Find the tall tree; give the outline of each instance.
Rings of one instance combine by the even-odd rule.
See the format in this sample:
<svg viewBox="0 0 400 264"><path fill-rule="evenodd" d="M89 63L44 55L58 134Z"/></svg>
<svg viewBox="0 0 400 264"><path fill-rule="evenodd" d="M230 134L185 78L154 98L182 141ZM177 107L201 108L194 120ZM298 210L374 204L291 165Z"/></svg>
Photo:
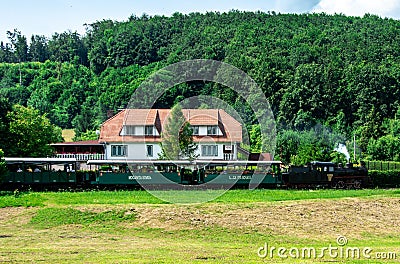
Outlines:
<svg viewBox="0 0 400 264"><path fill-rule="evenodd" d="M14 56L15 54L19 63L19 84L22 85L22 77L21 66L21 62L26 62L28 59L28 47L27 40L25 36L21 34L21 32L16 29L15 28L13 32L9 31L7 31L7 36L11 42L13 46L14 50Z"/></svg>
<svg viewBox="0 0 400 264"><path fill-rule="evenodd" d="M193 160L197 158L199 156L195 154L196 149L197 150L198 146L193 140L193 131L189 122L185 122L179 134L179 144L181 151L181 156L189 160Z"/></svg>
<svg viewBox="0 0 400 264"><path fill-rule="evenodd" d="M11 105L8 100L8 99L0 95L0 145L0 149L5 149L8 145L10 137L9 128L9 123L10 123L9 119L7 115L12 109Z"/></svg>
<svg viewBox="0 0 400 264"><path fill-rule="evenodd" d="M21 34L21 32L16 29L15 28L13 32L9 31L7 31L7 36L13 46L14 52L19 62L24 62L28 60L28 47L27 40L25 36Z"/></svg>
<svg viewBox="0 0 400 264"><path fill-rule="evenodd" d="M47 60L49 58L47 40L45 36L36 35L32 35L31 40L31 42L29 48L29 56L31 61L43 62Z"/></svg>
<svg viewBox="0 0 400 264"><path fill-rule="evenodd" d="M15 57L13 53L11 44L9 43L5 43L5 45L3 41L1 41L0 44L0 62L3 62L10 63L15 61Z"/></svg>
<svg viewBox="0 0 400 264"><path fill-rule="evenodd" d="M188 121L184 117L181 106L178 104L173 107L167 120L167 124L165 126L164 131L162 131L162 144L161 142L162 153L160 158L165 159L174 160L183 159L185 158L191 160L196 158L195 152L197 149L197 145L193 141L193 132Z"/></svg>

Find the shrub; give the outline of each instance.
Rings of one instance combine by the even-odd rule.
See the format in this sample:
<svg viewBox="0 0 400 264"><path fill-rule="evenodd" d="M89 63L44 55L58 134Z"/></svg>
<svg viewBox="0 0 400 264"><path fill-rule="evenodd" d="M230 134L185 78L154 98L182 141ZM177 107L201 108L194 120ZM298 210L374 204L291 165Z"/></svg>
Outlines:
<svg viewBox="0 0 400 264"><path fill-rule="evenodd" d="M377 187L399 187L400 185L400 170L390 170L384 171L374 170L370 170L369 172L369 176L370 176L374 186Z"/></svg>

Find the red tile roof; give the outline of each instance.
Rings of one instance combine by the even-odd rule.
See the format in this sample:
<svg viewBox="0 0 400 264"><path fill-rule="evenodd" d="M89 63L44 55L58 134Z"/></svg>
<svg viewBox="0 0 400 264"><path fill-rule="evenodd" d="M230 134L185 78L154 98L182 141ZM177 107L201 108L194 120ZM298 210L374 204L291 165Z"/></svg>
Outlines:
<svg viewBox="0 0 400 264"><path fill-rule="evenodd" d="M219 118L217 113L221 110L215 109L182 109L182 111L186 119L187 120L188 120L191 125L218 125Z"/></svg>
<svg viewBox="0 0 400 264"><path fill-rule="evenodd" d="M128 110L123 110L125 111L124 118L125 125L132 125L136 126L141 125L154 125L156 120L157 110L155 109L126 109Z"/></svg>
<svg viewBox="0 0 400 264"><path fill-rule="evenodd" d="M153 142L157 143L161 142L161 136L121 136L121 132L123 125L132 125L136 126L153 125L161 132L167 121L171 109L125 109L120 112L103 123L100 134L99 142ZM242 142L242 128L241 124L222 109L181 109L184 115L191 125L219 125L224 134L223 136L194 136L194 141L199 142L201 140L217 142ZM208 140L205 138L211 138Z"/></svg>
<svg viewBox="0 0 400 264"><path fill-rule="evenodd" d="M94 146L101 145L98 140L86 140L88 141L84 141L68 142L63 142L51 144L53 146L85 146L83 145L89 146L96 145Z"/></svg>

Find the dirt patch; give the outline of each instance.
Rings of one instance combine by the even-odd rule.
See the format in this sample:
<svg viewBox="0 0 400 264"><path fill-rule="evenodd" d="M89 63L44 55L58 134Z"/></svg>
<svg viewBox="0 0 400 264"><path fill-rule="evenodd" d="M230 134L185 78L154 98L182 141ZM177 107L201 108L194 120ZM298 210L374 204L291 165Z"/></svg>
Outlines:
<svg viewBox="0 0 400 264"><path fill-rule="evenodd" d="M219 204L215 203L196 205L152 205L148 204L134 205L102 205L80 206L75 208L84 211L91 211L98 212L116 209L137 213L136 221L123 223L127 228L158 228L167 230L190 229L198 229L206 227L221 227L231 229L244 229L276 235L284 235L318 239L322 237L335 237L339 235L348 235L354 238L361 238L366 235L373 235L380 236L400 234L400 198L392 198L367 199L359 198L347 198L349 199L296 201L268 203L232 204ZM0 222L3 226L16 227L28 223L35 212L38 208L21 208L0 208Z"/></svg>
<svg viewBox="0 0 400 264"><path fill-rule="evenodd" d="M37 209L35 208L27 207L29 208L21 207L7 207L5 208L0 208L0 224L4 224L9 223L20 225L18 224L25 224L29 222L32 215Z"/></svg>
<svg viewBox="0 0 400 264"><path fill-rule="evenodd" d="M315 201L284 202L271 204L267 203L241 204L207 204L194 206L160 205L155 206L145 205L140 205L133 208L139 215L133 226L139 227L162 228L168 230L173 230L183 228L200 228L206 226L218 226L227 228L250 229L275 234L313 238L318 238L322 236L335 237L340 234L345 236L350 234L354 238L360 238L364 235L387 235L400 233L400 199L394 198L368 199L350 198L350 199Z"/></svg>

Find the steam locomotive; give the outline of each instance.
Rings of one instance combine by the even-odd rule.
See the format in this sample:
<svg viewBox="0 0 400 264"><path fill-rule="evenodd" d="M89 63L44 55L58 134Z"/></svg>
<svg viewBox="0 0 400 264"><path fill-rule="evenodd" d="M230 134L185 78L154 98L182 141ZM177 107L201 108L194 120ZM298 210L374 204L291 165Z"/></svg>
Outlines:
<svg viewBox="0 0 400 264"><path fill-rule="evenodd" d="M331 162L321 162L315 161L303 166L291 166L288 171L282 174L282 182L288 187L304 188L305 187L325 187L341 189L348 188L346 189L352 188L357 189L365 187L370 187L372 183L364 163L362 161L360 167L353 167L353 164L349 163L344 167L339 164L338 166Z"/></svg>

